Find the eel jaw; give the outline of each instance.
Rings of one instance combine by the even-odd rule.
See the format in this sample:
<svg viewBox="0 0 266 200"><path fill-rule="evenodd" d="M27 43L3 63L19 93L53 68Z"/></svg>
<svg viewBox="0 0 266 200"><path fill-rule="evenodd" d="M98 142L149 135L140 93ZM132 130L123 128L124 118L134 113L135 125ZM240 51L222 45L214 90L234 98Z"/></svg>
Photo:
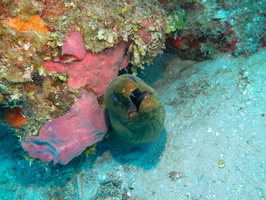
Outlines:
<svg viewBox="0 0 266 200"><path fill-rule="evenodd" d="M145 91L143 92L138 89L140 88L136 88L136 89L132 91L128 98L130 103L128 111L126 117L128 119L136 115L137 113L138 115L139 108L144 99L148 98L149 96L150 98L150 92Z"/></svg>

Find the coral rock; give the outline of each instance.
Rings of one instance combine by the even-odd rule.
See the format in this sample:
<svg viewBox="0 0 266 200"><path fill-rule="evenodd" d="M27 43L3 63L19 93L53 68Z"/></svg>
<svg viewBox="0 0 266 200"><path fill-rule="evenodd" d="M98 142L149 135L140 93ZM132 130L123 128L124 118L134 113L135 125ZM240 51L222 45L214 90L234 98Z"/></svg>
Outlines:
<svg viewBox="0 0 266 200"><path fill-rule="evenodd" d="M107 131L107 128L105 120L104 111L100 107L94 94L83 90L81 98L79 99L76 98L74 104L71 108L70 113L55 119L47 123L42 127L40 131L39 136L28 136L22 144L24 150L29 152L30 157L37 158L41 159L44 162L48 162L54 160L54 164L58 163L62 164L66 164L75 157L81 154L87 147L92 145L102 140Z"/></svg>
<svg viewBox="0 0 266 200"><path fill-rule="evenodd" d="M118 74L118 70L124 68L128 63L128 58L125 54L125 51L128 45L129 44L125 42L120 42L117 46L113 48L107 49L99 53L95 54L91 52L87 52L85 57L83 60L74 62L69 64L59 63L51 61L44 61L44 68L48 71L54 71L60 73L69 72L68 84L71 88L76 89L87 86L92 89L96 92L97 96L103 95L106 88L114 78L116 78Z"/></svg>

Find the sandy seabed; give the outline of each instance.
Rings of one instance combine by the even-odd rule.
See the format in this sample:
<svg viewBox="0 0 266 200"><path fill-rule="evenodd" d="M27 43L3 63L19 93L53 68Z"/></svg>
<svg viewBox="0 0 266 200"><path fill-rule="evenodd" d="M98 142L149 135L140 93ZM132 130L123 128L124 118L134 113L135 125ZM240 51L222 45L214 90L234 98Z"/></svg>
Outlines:
<svg viewBox="0 0 266 200"><path fill-rule="evenodd" d="M100 143L96 154L88 157L80 156L65 166L26 161L19 143L5 124L0 125L0 146L2 150L0 154L1 161L0 166L0 199L25 199L29 200L64 199L98 199L173 200L194 199L213 200L238 199L245 200L266 199L266 65L266 50L262 50L247 58L241 56L237 58L229 54L221 54L215 59L202 62L182 61L171 54L164 54L157 57L153 65L146 70L143 79L157 90L166 109L166 115L165 128L161 136L152 144L126 151L112 148L104 141Z"/></svg>

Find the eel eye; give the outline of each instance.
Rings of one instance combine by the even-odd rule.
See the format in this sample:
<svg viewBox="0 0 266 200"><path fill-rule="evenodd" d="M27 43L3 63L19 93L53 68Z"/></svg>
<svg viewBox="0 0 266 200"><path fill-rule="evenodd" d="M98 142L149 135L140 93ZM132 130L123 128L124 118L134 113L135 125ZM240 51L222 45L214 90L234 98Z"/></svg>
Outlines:
<svg viewBox="0 0 266 200"><path fill-rule="evenodd" d="M112 96L113 100L117 102L121 101L120 100L119 96L117 94L113 93Z"/></svg>
<svg viewBox="0 0 266 200"><path fill-rule="evenodd" d="M129 78L135 82L137 82L137 81L133 76L129 76Z"/></svg>

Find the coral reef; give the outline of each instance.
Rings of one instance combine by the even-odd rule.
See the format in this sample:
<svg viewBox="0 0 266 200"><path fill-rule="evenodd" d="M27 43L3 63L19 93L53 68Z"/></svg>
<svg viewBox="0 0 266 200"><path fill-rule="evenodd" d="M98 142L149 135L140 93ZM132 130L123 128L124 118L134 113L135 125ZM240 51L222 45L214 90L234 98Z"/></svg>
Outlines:
<svg viewBox="0 0 266 200"><path fill-rule="evenodd" d="M58 1L50 0L40 1L27 0L23 1L10 1L0 2L0 94L0 107L22 107L27 120L23 127L17 130L17 135L22 139L29 135L38 135L42 126L49 121L64 115L69 111L75 98L80 97L82 88L92 91L100 97L109 83L118 75L118 70L125 67L129 63L133 63L134 73L136 68L150 62L161 50L165 39L166 21L167 11L161 8L161 4L155 0L143 1L136 0L132 1L117 1L113 2L108 0L100 1L95 0L89 1L72 1L62 0Z"/></svg>
<svg viewBox="0 0 266 200"><path fill-rule="evenodd" d="M216 53L219 52L231 51L233 55L237 56L242 54L251 55L256 52L261 45L263 45L263 39L265 36L265 15L266 9L263 0L253 1L246 0L240 1L233 1L225 0L221 1L217 0L206 0L204 1L183 1L178 5L185 10L186 14L185 22L182 29L170 34L170 47L175 45L177 41L182 42L182 46L178 46L174 49L180 57L187 59L202 60L208 58L214 58Z"/></svg>
<svg viewBox="0 0 266 200"><path fill-rule="evenodd" d="M30 156L34 158L38 158L45 162L54 161L54 164L58 163L62 164L66 164L75 157L81 154L87 147L92 145L102 140L107 131L105 120L104 111L99 106L95 95L84 90L83 89L81 99L76 99L69 113L65 115L55 119L47 123L41 128L40 133L38 137L34 136L27 136L22 144L25 151L28 151Z"/></svg>

